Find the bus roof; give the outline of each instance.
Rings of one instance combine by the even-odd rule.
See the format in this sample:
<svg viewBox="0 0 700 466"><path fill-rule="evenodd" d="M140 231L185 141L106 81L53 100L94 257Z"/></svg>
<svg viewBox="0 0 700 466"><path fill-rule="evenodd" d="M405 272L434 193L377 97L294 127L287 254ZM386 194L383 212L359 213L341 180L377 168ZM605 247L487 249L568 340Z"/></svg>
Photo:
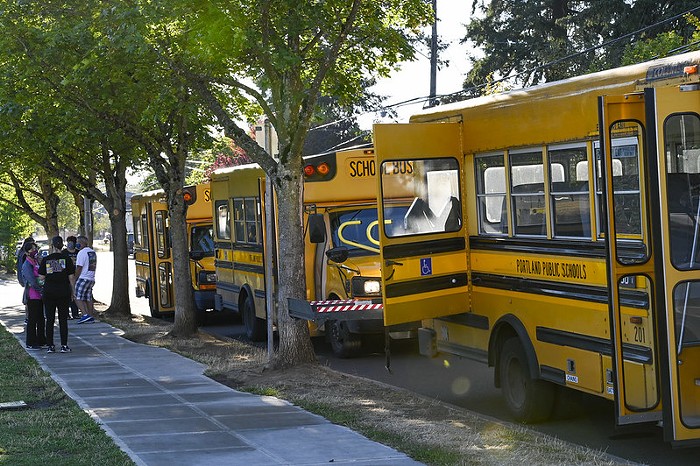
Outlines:
<svg viewBox="0 0 700 466"><path fill-rule="evenodd" d="M371 201L376 203L377 187L374 151L370 146L365 145L345 150L330 152L304 157L304 202L321 204L326 203L346 203ZM229 175L234 174L241 179L266 176L257 163L218 169L212 173L212 181L217 182L224 179Z"/></svg>
<svg viewBox="0 0 700 466"><path fill-rule="evenodd" d="M475 98L434 107L420 111L411 117L411 121L429 121L442 118L447 114L470 108L501 104L505 105L520 98L527 99L548 98L554 95L573 94L577 92L602 91L613 91L617 88L629 88L635 91L637 85L643 86L659 79L659 77L653 78L648 76L649 70L678 69L672 65L679 65L681 69L684 65L695 64L700 64L700 51L696 51L632 65L626 66L541 84L530 87ZM672 74L667 79L679 78L678 74ZM604 95L612 92L603 92Z"/></svg>
<svg viewBox="0 0 700 466"><path fill-rule="evenodd" d="M684 73L687 66L700 64L700 52L693 52L662 59L599 72L503 93L485 96L435 107L420 112L411 117L411 123L439 121L450 121L463 122L463 153L474 153L500 149L504 147L533 146L555 141L563 142L597 137L597 97L601 95L618 95L637 92L646 87L675 84L685 81L698 81L698 73L689 76Z"/></svg>
<svg viewBox="0 0 700 466"><path fill-rule="evenodd" d="M188 206L187 215L187 220L211 220L212 216L211 198L210 191L210 184L207 182L196 185L184 186L184 190L195 188L195 200L192 204ZM136 194L131 197L131 204L143 205L149 202L154 202L166 205L165 193L163 189L159 189Z"/></svg>

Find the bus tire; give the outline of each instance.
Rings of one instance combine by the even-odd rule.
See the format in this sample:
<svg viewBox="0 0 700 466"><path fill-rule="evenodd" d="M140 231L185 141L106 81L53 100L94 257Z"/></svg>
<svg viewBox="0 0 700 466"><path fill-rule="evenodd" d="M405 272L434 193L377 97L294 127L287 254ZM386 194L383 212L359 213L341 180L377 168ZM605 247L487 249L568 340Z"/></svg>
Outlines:
<svg viewBox="0 0 700 466"><path fill-rule="evenodd" d="M334 354L340 358L349 358L359 355L361 347L361 339L360 335L351 333L343 323L336 320L330 320L326 324L328 339Z"/></svg>
<svg viewBox="0 0 700 466"><path fill-rule="evenodd" d="M242 309L242 318L246 333L248 339L254 342L260 342L265 340L267 336L267 328L266 321L257 317L255 313L255 307L252 299L249 295L245 300Z"/></svg>
<svg viewBox="0 0 700 466"><path fill-rule="evenodd" d="M554 387L551 383L538 379L531 378L527 358L519 338L509 338L503 345L500 355L499 367L502 395L507 406L514 418L519 422L532 423L544 421L550 417L554 404Z"/></svg>
<svg viewBox="0 0 700 466"><path fill-rule="evenodd" d="M198 309L196 309L196 320L197 326L201 327L202 326L206 326L208 323L209 318L208 320L209 315L207 311Z"/></svg>

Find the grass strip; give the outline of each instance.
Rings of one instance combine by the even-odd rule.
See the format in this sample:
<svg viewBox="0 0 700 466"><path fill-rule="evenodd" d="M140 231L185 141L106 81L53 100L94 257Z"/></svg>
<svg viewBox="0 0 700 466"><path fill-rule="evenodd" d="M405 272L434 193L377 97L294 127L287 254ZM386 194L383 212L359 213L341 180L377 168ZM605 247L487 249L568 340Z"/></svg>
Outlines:
<svg viewBox="0 0 700 466"><path fill-rule="evenodd" d="M55 466L134 465L131 460L96 423L88 414L83 411L39 365L4 327L0 326L0 402L25 401L29 408L14 410L0 410L0 464L19 466L34 466L42 464Z"/></svg>

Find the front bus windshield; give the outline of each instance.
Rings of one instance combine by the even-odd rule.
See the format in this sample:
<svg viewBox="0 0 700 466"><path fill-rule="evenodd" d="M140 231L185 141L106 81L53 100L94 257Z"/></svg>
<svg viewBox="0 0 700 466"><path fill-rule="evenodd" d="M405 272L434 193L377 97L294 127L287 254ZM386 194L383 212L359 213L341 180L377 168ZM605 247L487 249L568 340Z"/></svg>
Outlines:
<svg viewBox="0 0 700 466"><path fill-rule="evenodd" d="M329 214L333 247L343 246L347 248L351 257L372 254L379 254L378 214L376 207L369 207L333 212ZM391 229L393 225L402 225L409 205L397 206L387 209L385 223L387 229Z"/></svg>
<svg viewBox="0 0 700 466"><path fill-rule="evenodd" d="M191 251L204 253L204 256L214 256L213 225L199 225L193 227L191 231Z"/></svg>

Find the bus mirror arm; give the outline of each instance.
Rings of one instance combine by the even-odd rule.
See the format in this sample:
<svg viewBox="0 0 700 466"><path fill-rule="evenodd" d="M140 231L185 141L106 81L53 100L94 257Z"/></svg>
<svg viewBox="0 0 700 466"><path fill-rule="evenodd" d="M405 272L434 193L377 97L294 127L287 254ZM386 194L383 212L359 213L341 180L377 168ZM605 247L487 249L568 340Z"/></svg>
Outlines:
<svg viewBox="0 0 700 466"><path fill-rule="evenodd" d="M399 266L403 266L403 263L402 263L388 259L386 260L385 261L385 265L388 266L394 266L398 265Z"/></svg>
<svg viewBox="0 0 700 466"><path fill-rule="evenodd" d="M344 270L355 273L357 275L361 275L361 271L358 269L354 269L350 267L343 264L336 264L336 268L337 267Z"/></svg>

